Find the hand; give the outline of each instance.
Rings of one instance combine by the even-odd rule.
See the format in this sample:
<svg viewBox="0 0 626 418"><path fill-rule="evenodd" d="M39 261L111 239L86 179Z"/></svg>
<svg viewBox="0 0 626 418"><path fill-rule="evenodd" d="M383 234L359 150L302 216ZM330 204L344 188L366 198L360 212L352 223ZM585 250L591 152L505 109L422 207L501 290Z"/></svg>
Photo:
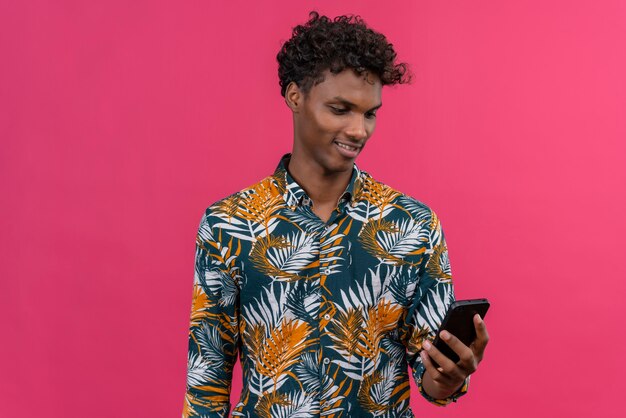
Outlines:
<svg viewBox="0 0 626 418"><path fill-rule="evenodd" d="M476 338L469 347L464 344L456 337L445 330L440 333L441 337L459 357L459 361L455 363L437 349L426 339L423 344L424 349L419 353L426 370L422 382L423 388L429 395L437 399L447 398L459 389L466 377L475 372L483 357L489 338L486 327L479 314L475 314L473 320L476 332ZM436 369L432 362L431 357L441 366Z"/></svg>

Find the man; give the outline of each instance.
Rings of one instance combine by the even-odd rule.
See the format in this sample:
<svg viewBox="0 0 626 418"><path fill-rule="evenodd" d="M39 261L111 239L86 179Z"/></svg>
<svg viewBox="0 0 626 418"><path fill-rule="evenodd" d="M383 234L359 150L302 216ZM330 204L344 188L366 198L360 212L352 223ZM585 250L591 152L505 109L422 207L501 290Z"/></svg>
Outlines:
<svg viewBox="0 0 626 418"><path fill-rule="evenodd" d="M308 23L297 27L278 55L281 92L294 118L293 152L283 155L274 174L207 207L197 233L193 301L189 339L188 378L183 417L227 417L230 410L229 399L233 366L240 353L244 381L240 400L231 412L234 417L413 417L409 404L409 365L421 395L434 404L445 405L466 393L470 374L476 370L488 340L487 329L478 315L474 319L477 338L469 348L450 334L442 336L461 359L455 364L430 344L454 296L446 243L437 215L423 203L377 181L353 163L374 131L383 85L408 82L407 66L395 63L396 53L384 36L366 27L359 17L341 16L331 20L312 11Z"/></svg>

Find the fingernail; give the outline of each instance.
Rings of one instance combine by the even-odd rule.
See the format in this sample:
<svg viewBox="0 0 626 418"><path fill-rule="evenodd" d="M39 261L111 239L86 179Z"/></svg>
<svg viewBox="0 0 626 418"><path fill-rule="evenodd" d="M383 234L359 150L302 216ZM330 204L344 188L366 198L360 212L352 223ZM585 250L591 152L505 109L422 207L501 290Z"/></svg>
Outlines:
<svg viewBox="0 0 626 418"><path fill-rule="evenodd" d="M447 340L450 338L450 334L446 331L445 330L441 332L440 335L442 339Z"/></svg>
<svg viewBox="0 0 626 418"><path fill-rule="evenodd" d="M423 343L423 347L427 350L430 350L431 346L431 343L427 340L426 339Z"/></svg>

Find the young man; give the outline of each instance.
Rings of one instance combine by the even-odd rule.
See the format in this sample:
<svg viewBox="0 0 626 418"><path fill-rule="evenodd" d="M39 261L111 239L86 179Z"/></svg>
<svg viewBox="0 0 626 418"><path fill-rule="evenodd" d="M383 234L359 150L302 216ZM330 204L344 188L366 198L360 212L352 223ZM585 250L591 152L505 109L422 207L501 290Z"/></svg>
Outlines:
<svg viewBox="0 0 626 418"><path fill-rule="evenodd" d="M430 344L454 296L446 245L438 216L423 203L375 180L353 163L374 131L383 85L407 82L406 65L395 63L396 53L384 36L367 28L360 18L343 16L331 20L312 11L306 25L297 26L278 54L281 93L293 114L294 138L292 153L283 155L274 174L209 206L201 219L197 236L193 302L189 337L188 376L183 417L228 417L232 369L239 352L243 371L243 392L231 415L239 417L413 417L409 404L409 365L422 397L438 405L445 405L467 392L470 374L476 370L488 340L486 327L478 315L474 319L477 338L469 348L448 333L447 342L462 358L455 364ZM441 366L434 368L431 357Z"/></svg>

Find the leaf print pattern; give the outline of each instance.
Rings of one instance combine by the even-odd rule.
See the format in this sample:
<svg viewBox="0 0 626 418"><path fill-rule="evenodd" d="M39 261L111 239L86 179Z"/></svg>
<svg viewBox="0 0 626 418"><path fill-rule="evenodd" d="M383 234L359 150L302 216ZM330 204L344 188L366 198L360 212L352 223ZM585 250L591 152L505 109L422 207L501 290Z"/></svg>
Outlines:
<svg viewBox="0 0 626 418"><path fill-rule="evenodd" d="M455 295L445 239L437 214L421 202L377 181L354 165L351 179L329 220L323 223L311 210L312 201L287 170L290 154L285 154L274 173L259 182L214 203L207 208L198 227L189 333L186 389L182 417L321 417L338 418L361 417L411 417L409 373L417 384L419 392L426 400L436 405L447 405L468 391L469 377L458 392L446 399L433 399L422 390L421 381L425 369L419 354L426 339L432 340ZM229 402L233 365L240 356L245 381L239 401L232 410Z"/></svg>
<svg viewBox="0 0 626 418"><path fill-rule="evenodd" d="M347 312L339 311L335 320L330 328L331 332L331 337L335 342L334 347L337 351L349 360L357 354L356 352L362 330L364 319L361 311L353 308L348 308Z"/></svg>
<svg viewBox="0 0 626 418"><path fill-rule="evenodd" d="M315 265L318 261L319 245L316 241L314 236L303 233L295 233L290 236L268 236L264 238L259 238L253 245L250 255L250 259L257 270L268 276L274 280L285 281L291 281L301 279L306 279L306 277L300 276L298 273Z"/></svg>
<svg viewBox="0 0 626 418"><path fill-rule="evenodd" d="M376 255L383 262L393 264L407 264L411 265L410 256L414 255L418 255L424 252L423 244L428 238L424 233L424 229L421 223L414 222L413 219L406 219L398 222L383 220L372 220L364 226L361 236L364 248L371 253Z"/></svg>
<svg viewBox="0 0 626 418"><path fill-rule="evenodd" d="M285 374L292 372L287 371L299 360L300 353L314 343L308 338L311 331L307 323L296 320L290 320L286 319L275 328L271 330L270 335L260 346L260 352L258 356L257 370L262 374L271 378L275 382Z"/></svg>

